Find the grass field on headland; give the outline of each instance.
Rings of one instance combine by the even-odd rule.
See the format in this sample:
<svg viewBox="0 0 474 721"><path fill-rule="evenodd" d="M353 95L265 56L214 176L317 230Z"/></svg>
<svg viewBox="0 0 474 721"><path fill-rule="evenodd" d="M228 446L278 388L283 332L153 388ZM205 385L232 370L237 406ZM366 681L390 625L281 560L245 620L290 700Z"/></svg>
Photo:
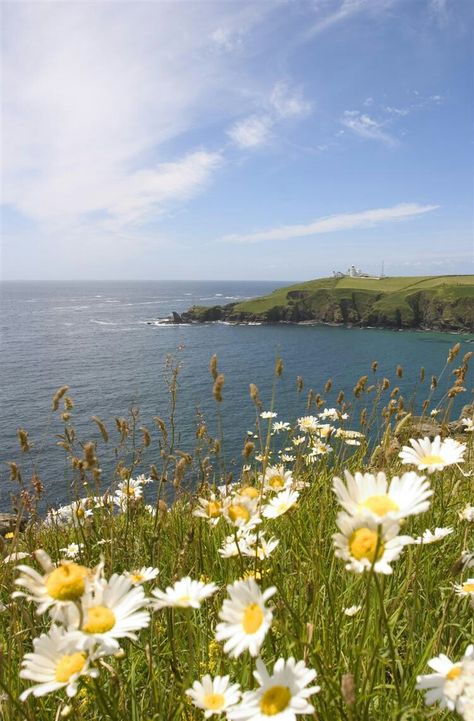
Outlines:
<svg viewBox="0 0 474 721"><path fill-rule="evenodd" d="M307 415L289 420L278 410L278 385L285 368L275 363L273 397L264 405L252 384L247 401L255 407L255 427L242 430L242 458L225 458L222 451L226 425L233 422L220 414L226 381L212 358L209 392L213 392L219 433L211 438L205 417L197 416L194 448L181 448L176 421L179 367L171 367L169 417L156 419L154 428L142 428L137 411L108 428L96 417L101 443L78 437L74 427L74 402L63 387L53 399L53 413L61 415L65 427L57 442L68 472L72 503L41 519L34 512L41 493L41 470L31 463L28 430L19 429L20 458L11 461L11 490L19 520L6 535L2 544L0 705L5 721L58 719L156 721L212 717L240 721L315 719L322 721L354 721L470 718L474 707L473 664L469 649L474 637L474 550L472 536L474 517L474 433L472 405L459 422L450 418L453 399L461 393L471 403L468 367L471 353L461 357L455 346L436 379L420 372L418 395L425 398L423 417L412 417L410 399L402 397L396 383L405 371L397 366L392 379L380 377L375 361L348 397L340 393L334 409L327 409L324 397L333 384L309 392L297 378L295 392L307 397ZM104 478L100 469L101 446L115 444L117 464L112 478ZM436 679L421 679L434 671L427 663L443 654ZM156 451L153 466L143 466L144 449ZM446 390L436 408L431 400L434 387ZM436 688L430 692L435 705L426 706L423 686ZM162 498L171 487L176 501L168 507ZM421 447L409 443L428 434L433 438ZM152 504L144 502L144 491L153 490Z"/></svg>
<svg viewBox="0 0 474 721"><path fill-rule="evenodd" d="M447 275L442 276L390 277L377 278L355 277L330 277L300 283L277 289L268 295L225 306L205 307L195 306L182 316L188 321L223 320L237 322L316 322L351 325L425 329L467 332L474 332L474 275Z"/></svg>

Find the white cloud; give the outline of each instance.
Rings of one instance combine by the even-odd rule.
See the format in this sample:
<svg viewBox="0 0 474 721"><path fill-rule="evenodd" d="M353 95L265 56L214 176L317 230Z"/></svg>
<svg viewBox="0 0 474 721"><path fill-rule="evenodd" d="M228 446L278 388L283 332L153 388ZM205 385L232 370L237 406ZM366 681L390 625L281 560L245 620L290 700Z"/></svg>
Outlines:
<svg viewBox="0 0 474 721"><path fill-rule="evenodd" d="M420 205L416 203L403 203L389 208L373 209L360 212L339 214L320 218L308 224L300 224L283 226L267 230L244 234L234 234L223 236L222 241L232 243L256 243L266 241L282 241L339 231L346 231L359 228L370 227L383 223L408 219L434 210L440 206L434 205Z"/></svg>
<svg viewBox="0 0 474 721"><path fill-rule="evenodd" d="M222 160L220 152L209 148L173 148L171 142L208 121L211 101L213 122L225 121L243 108L241 86L252 87L248 66L232 65L234 59L211 52L217 40L224 44L245 31L249 36L271 10L267 4L256 9L253 3L204 5L197 3L7 3L2 64L4 82L3 99L3 202L35 222L53 228L75 225L87 221L96 226L108 221L136 224L149 221L150 211L161 213L168 205L188 199L205 187L212 179ZM230 73L235 83L228 82Z"/></svg>
<svg viewBox="0 0 474 721"><path fill-rule="evenodd" d="M277 114L283 118L296 117L302 117L308 115L312 109L312 103L304 99L300 89L292 90L285 81L279 81L273 88L270 98L270 102Z"/></svg>
<svg viewBox="0 0 474 721"><path fill-rule="evenodd" d="M238 147L246 149L256 147L266 143L269 139L273 122L272 118L267 115L254 115L237 122L228 130L228 134L231 139Z"/></svg>
<svg viewBox="0 0 474 721"><path fill-rule="evenodd" d="M375 14L383 13L398 0L343 0L332 4L335 9L328 14L324 12L327 7L325 3L315 2L316 11L323 10L322 17L318 17L315 23L313 23L305 33L306 38L310 38L352 17L364 12Z"/></svg>
<svg viewBox="0 0 474 721"><path fill-rule="evenodd" d="M379 141L389 146L394 146L398 144L398 141L383 129L383 124L378 122L366 114L355 111L345 111L340 121L344 126L363 139L374 140Z"/></svg>

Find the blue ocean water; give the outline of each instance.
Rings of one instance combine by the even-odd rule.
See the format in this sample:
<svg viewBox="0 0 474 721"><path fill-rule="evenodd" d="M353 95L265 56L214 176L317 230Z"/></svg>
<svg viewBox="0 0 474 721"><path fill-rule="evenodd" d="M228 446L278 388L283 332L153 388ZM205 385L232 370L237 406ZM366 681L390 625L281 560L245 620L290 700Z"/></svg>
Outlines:
<svg viewBox="0 0 474 721"><path fill-rule="evenodd" d="M223 411L227 453L239 459L246 432L253 424L254 410L248 395L248 383L258 384L264 404L270 402L274 361L278 353L286 366L278 386L276 407L280 420L290 420L305 412L305 392L298 398L294 388L297 374L303 377L306 388L321 392L328 377L333 379L333 392L324 396L330 406L341 389L349 394L359 376L369 373L372 360L379 361L378 376L393 378L397 363L406 370L399 384L405 394L410 394L417 380L420 366L426 367L427 376L441 372L449 347L461 340L463 353L473 348L472 336L366 329L285 325L254 326L217 324L172 326L147 324L172 312L185 310L194 303L212 305L261 295L286 282L198 282L184 281L114 282L2 282L1 289L0 367L2 379L0 401L0 511L9 508L10 485L7 460L22 460L26 481L35 469L45 485L45 504L64 502L70 499L64 457L53 435L62 432L62 423L50 411L52 394L66 383L75 404L73 420L81 440L101 438L91 416L101 416L115 440L114 416L125 416L133 403L140 407L140 423L153 428L152 416L167 417L169 402L164 372L166 357L172 354L180 363L178 406L179 448L193 450L197 408L204 414L212 430L216 423L209 364L212 353L218 354L219 370L225 374ZM28 430L34 449L30 460L21 459L16 433L18 426ZM105 481L114 459L101 449L100 455ZM156 460L156 444L145 458L146 466ZM472 398L469 393L457 401L458 407Z"/></svg>

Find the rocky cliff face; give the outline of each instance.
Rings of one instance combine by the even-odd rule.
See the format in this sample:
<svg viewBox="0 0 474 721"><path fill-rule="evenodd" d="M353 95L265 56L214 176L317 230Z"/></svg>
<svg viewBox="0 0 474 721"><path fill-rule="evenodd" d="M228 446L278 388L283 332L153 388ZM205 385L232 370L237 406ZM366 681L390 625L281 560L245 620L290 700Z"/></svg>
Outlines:
<svg viewBox="0 0 474 721"><path fill-rule="evenodd" d="M258 313L245 310L245 303L209 307L195 306L181 315L183 322L201 322L220 321L237 322L292 323L311 322L332 324L437 330L474 332L474 292L461 297L442 292L438 289L426 290L405 295L401 293L387 294L368 291L347 291L339 292L328 289L321 289L316 292L298 291L289 291L286 296L286 304L276 305Z"/></svg>

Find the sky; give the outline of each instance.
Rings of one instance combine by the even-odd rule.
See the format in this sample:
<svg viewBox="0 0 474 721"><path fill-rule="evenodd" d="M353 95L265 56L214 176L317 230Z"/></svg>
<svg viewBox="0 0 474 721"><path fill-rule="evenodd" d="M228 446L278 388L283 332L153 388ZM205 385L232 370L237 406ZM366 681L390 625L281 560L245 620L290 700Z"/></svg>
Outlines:
<svg viewBox="0 0 474 721"><path fill-rule="evenodd" d="M397 275L473 273L473 3L469 0L293 0L145 1L2 1L2 213L1 278L6 279L75 279L298 280L325 276L354 264L367 272Z"/></svg>

